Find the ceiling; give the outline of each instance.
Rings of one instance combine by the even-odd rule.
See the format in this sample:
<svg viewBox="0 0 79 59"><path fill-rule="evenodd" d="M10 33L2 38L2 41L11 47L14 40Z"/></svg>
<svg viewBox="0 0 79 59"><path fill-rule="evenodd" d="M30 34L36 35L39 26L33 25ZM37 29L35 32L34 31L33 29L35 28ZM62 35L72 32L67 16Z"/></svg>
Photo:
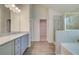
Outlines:
<svg viewBox="0 0 79 59"><path fill-rule="evenodd" d="M79 14L79 4L40 4L40 5L45 7L50 8L56 11L64 13L73 12L78 12ZM15 5L18 6L20 9L22 6L22 4L18 4L20 5ZM37 5L36 3L35 5ZM38 5L39 5L39 4L38 4Z"/></svg>
<svg viewBox="0 0 79 59"><path fill-rule="evenodd" d="M79 12L79 4L45 4L41 5L55 10L61 12L65 13L70 12Z"/></svg>
<svg viewBox="0 0 79 59"><path fill-rule="evenodd" d="M23 4L14 4L19 8L21 8Z"/></svg>

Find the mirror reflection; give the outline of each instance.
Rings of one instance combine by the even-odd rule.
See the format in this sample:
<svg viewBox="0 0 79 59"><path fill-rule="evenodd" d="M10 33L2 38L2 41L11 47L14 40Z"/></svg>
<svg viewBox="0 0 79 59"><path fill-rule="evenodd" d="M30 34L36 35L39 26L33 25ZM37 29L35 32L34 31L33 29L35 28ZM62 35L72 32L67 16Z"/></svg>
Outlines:
<svg viewBox="0 0 79 59"><path fill-rule="evenodd" d="M69 14L71 15L66 15L65 19L66 21L66 29L73 30L78 30L79 28L79 14Z"/></svg>
<svg viewBox="0 0 79 59"><path fill-rule="evenodd" d="M19 32L20 30L19 26L20 28L20 17L19 19L20 15L20 11L22 11L15 5L11 5L13 4L9 5L11 4L7 5L9 4L3 5L4 4L0 5L0 34L7 33L15 32Z"/></svg>

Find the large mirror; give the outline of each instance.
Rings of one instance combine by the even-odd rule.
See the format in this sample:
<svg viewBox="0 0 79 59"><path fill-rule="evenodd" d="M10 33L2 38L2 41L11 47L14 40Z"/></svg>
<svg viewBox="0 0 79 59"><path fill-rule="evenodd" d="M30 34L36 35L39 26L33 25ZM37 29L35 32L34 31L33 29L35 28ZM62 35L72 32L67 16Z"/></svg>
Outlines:
<svg viewBox="0 0 79 59"><path fill-rule="evenodd" d="M66 30L79 30L79 14L68 14L65 16L65 20Z"/></svg>
<svg viewBox="0 0 79 59"><path fill-rule="evenodd" d="M8 4L7 5L1 4L0 7L0 34L7 33L15 32L19 32L20 30L20 10L16 5Z"/></svg>
<svg viewBox="0 0 79 59"><path fill-rule="evenodd" d="M0 4L0 33L6 33L11 31L10 29L11 25L10 27L11 21L10 12L11 11L7 8L2 4L1 6Z"/></svg>

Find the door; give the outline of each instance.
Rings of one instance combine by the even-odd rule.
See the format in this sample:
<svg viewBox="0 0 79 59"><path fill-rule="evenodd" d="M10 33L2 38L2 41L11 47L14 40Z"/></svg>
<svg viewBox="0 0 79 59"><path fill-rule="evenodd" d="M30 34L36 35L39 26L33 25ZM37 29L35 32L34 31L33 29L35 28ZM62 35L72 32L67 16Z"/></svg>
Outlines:
<svg viewBox="0 0 79 59"><path fill-rule="evenodd" d="M41 19L40 22L40 41L47 41L47 20L45 19Z"/></svg>

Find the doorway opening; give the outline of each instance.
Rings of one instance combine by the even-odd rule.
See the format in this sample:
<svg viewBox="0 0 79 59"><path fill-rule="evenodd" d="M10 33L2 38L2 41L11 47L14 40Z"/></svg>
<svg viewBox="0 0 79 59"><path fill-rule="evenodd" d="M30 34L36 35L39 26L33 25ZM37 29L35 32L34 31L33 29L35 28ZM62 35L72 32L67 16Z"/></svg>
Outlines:
<svg viewBox="0 0 79 59"><path fill-rule="evenodd" d="M47 41L47 20L45 19L40 19L40 41Z"/></svg>

